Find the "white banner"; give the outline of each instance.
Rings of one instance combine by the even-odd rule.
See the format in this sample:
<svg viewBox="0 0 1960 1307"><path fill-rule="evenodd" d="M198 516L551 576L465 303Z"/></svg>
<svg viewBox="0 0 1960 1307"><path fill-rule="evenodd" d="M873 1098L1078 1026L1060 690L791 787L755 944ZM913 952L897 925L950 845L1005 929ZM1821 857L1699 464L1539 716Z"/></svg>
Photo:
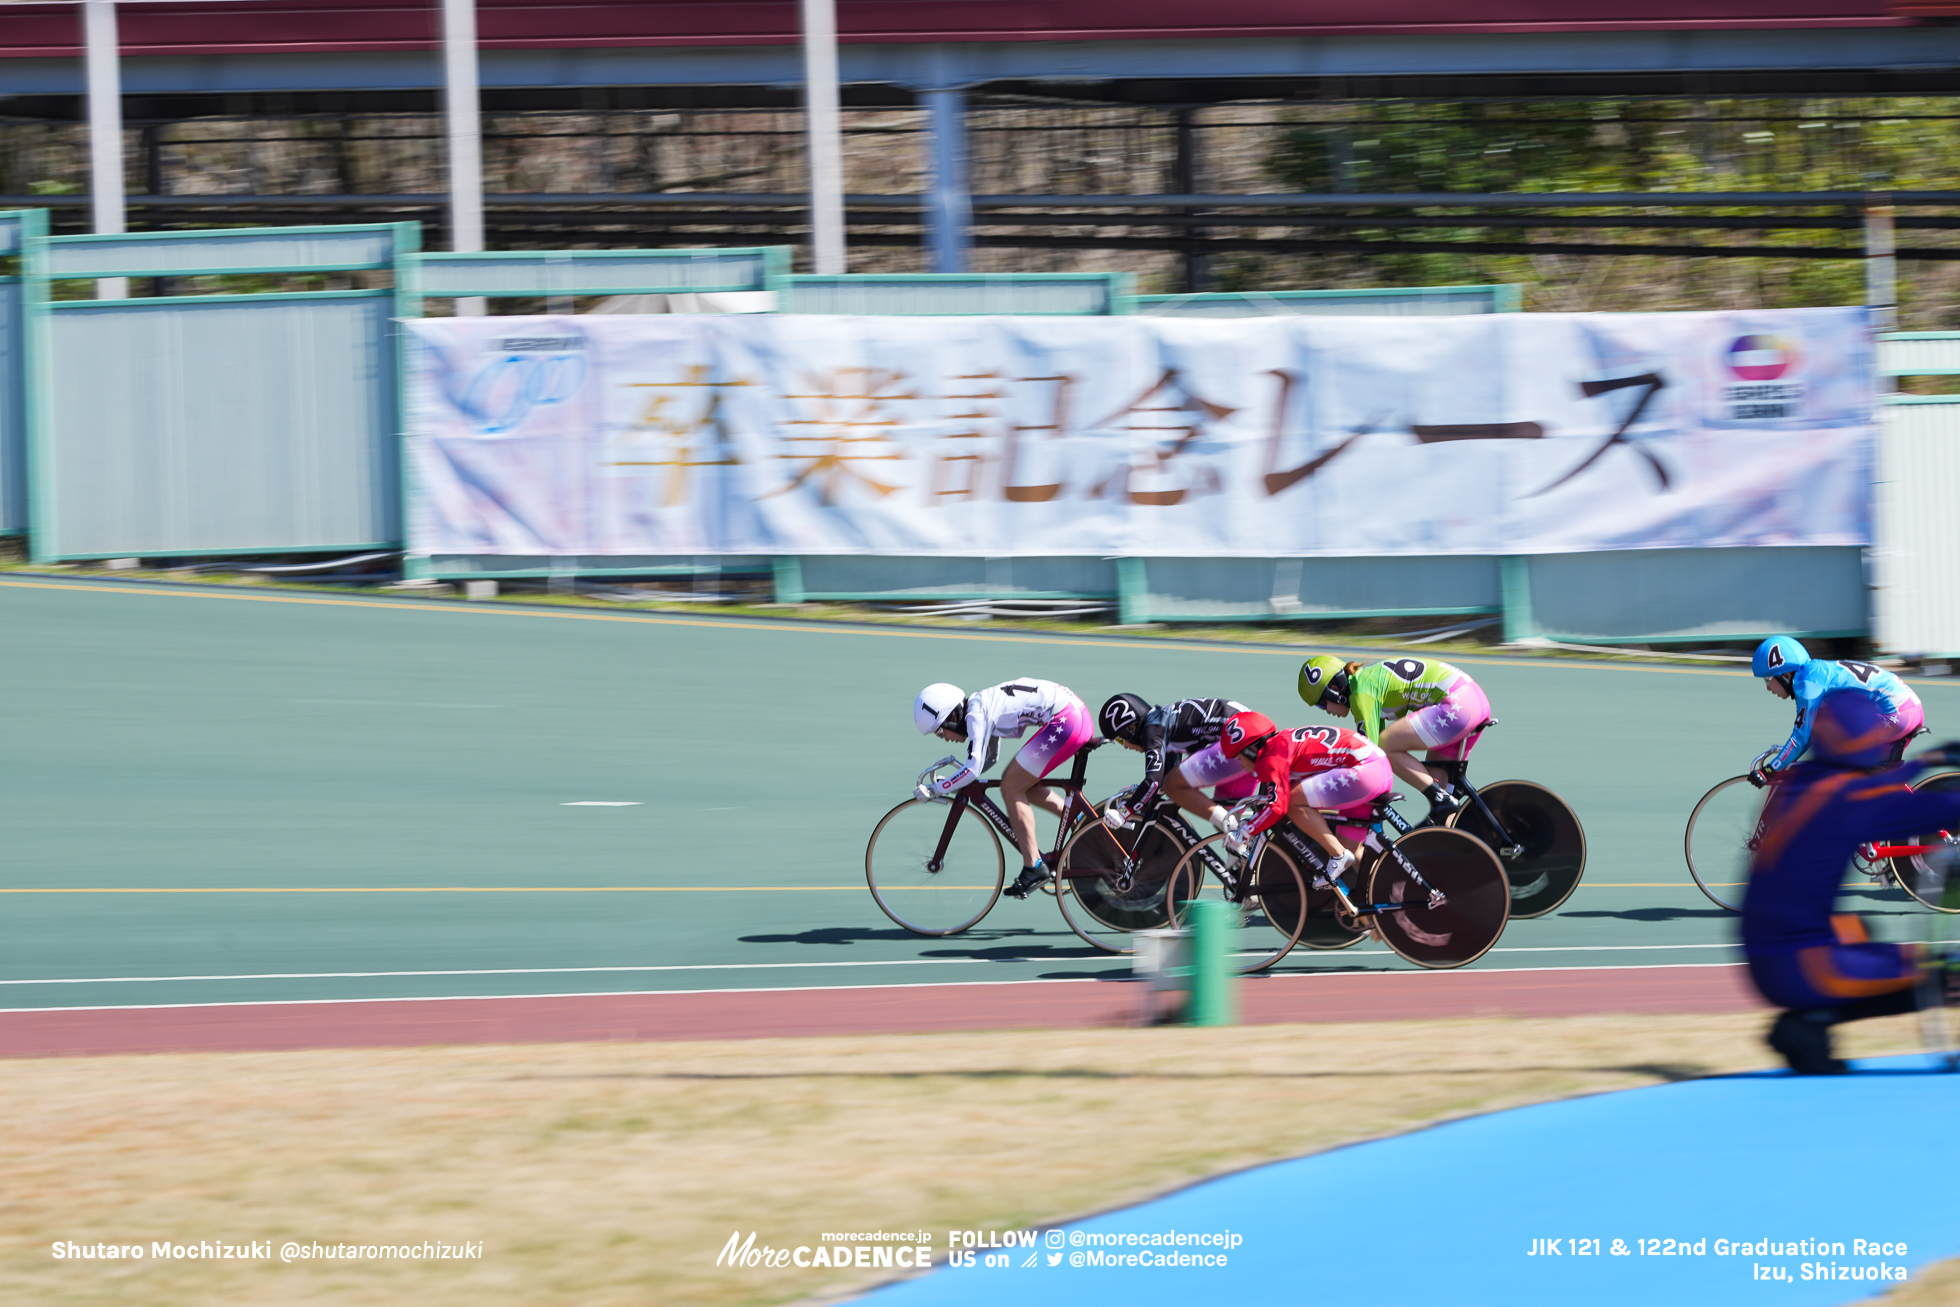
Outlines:
<svg viewBox="0 0 1960 1307"><path fill-rule="evenodd" d="M1540 553L1623 548L1869 544L1874 363L1863 308L1716 313L1249 319L690 316L483 317L408 321L412 553L550 555L773 554L1256 556Z"/></svg>

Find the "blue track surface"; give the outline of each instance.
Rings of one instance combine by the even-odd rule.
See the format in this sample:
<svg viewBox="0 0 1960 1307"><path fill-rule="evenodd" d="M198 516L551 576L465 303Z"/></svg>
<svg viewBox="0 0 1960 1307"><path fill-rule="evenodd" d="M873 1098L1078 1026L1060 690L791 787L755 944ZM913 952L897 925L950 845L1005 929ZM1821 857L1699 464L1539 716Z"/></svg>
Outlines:
<svg viewBox="0 0 1960 1307"><path fill-rule="evenodd" d="M1926 1058L1859 1063L1859 1075L1801 1080L1780 1072L1701 1080L1499 1113L1246 1172L1046 1234L1036 1249L995 1255L1005 1266L945 1269L863 1298L874 1307L1013 1302L1015 1307L1280 1302L1348 1305L1457 1304L1718 1307L1754 1302L1792 1307L1854 1302L1880 1294L1898 1281L1803 1279L1805 1265L1917 1268L1960 1253L1959 1075L1930 1074ZM1223 1266L1170 1269L1091 1265L1097 1236L1172 1233L1242 1235ZM1845 1254L1717 1253L1718 1241L1784 1244L1808 1239L1843 1244ZM1643 1256L1641 1240L1682 1240L1699 1253ZM1905 1256L1854 1255L1858 1240L1906 1245ZM1598 1239L1600 1256L1572 1256L1573 1239ZM1559 1256L1527 1255L1550 1238L1562 1240ZM1785 1281L1758 1279L1759 1268L1781 1268ZM1105 1246L1104 1257L1153 1249ZM1216 1253L1207 1245L1168 1252Z"/></svg>

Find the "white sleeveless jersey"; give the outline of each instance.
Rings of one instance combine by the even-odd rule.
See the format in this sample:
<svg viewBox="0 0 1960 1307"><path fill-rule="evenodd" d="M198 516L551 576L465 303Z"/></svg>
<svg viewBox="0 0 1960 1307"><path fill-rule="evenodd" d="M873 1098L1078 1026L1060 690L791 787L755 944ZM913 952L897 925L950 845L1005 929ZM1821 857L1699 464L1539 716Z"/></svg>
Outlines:
<svg viewBox="0 0 1960 1307"><path fill-rule="evenodd" d="M1001 739L1019 739L1031 727L1040 728L1077 698L1072 691L1057 683L1031 678L1020 678L975 693L967 699L965 724L968 742L968 758L963 771L977 778L993 764Z"/></svg>

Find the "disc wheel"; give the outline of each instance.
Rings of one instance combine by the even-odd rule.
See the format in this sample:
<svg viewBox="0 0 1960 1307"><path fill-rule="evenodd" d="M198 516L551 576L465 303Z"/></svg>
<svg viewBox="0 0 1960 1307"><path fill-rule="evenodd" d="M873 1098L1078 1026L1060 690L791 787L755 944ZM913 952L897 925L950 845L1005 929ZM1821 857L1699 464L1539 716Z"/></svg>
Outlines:
<svg viewBox="0 0 1960 1307"><path fill-rule="evenodd" d="M1171 926L1184 927L1191 917L1190 904L1199 901L1217 901L1231 905L1234 937L1226 949L1238 971L1249 974L1267 969L1284 957L1299 939L1306 919L1307 884L1296 861L1284 850L1268 842L1260 852L1257 864L1251 867L1225 848L1223 833L1209 836L1184 853L1173 872L1166 895Z"/></svg>
<svg viewBox="0 0 1960 1307"><path fill-rule="evenodd" d="M1716 785L1699 801L1690 816L1684 835L1684 854L1694 882L1711 901L1730 912L1739 912L1761 823L1763 796L1744 776L1735 776Z"/></svg>
<svg viewBox="0 0 1960 1307"><path fill-rule="evenodd" d="M1525 780L1504 780L1481 788L1478 793L1499 824L1495 827L1475 801L1466 804L1452 818L1448 825L1481 840L1497 854L1509 881L1512 919L1540 917L1554 911L1574 893L1583 873L1587 853L1584 830L1572 808L1547 787ZM1506 848L1517 848L1516 854L1507 854Z"/></svg>
<svg viewBox="0 0 1960 1307"><path fill-rule="evenodd" d="M1920 903L1936 911L1951 913L1960 912L1960 880L1939 875L1926 865L1919 855L1890 858L1890 866L1900 888ZM1948 772L1920 778L1911 788L1918 792L1942 792L1960 788L1960 773ZM1902 843L1939 844L1937 833L1910 837L1895 842Z"/></svg>
<svg viewBox="0 0 1960 1307"><path fill-rule="evenodd" d="M1057 900L1066 921L1079 937L1100 950L1122 954L1134 952L1134 932L1168 927L1170 921L1166 901L1168 884L1187 846L1171 828L1155 821L1114 831L1099 821L1084 823L1064 848L1057 870Z"/></svg>
<svg viewBox="0 0 1960 1307"><path fill-rule="evenodd" d="M875 902L892 921L915 934L938 937L958 934L978 923L996 902L1004 882L1005 860L998 834L975 809L954 803L913 799L894 807L875 827L866 849L866 878ZM946 850L936 870L931 863L943 839Z"/></svg>
<svg viewBox="0 0 1960 1307"><path fill-rule="evenodd" d="M1508 882L1495 854L1482 841L1452 829L1433 827L1416 829L1398 839L1376 863L1369 881L1368 902L1380 910L1371 918L1387 946L1408 961L1424 968L1445 969L1464 966L1480 958L1498 941L1509 919L1511 897Z"/></svg>

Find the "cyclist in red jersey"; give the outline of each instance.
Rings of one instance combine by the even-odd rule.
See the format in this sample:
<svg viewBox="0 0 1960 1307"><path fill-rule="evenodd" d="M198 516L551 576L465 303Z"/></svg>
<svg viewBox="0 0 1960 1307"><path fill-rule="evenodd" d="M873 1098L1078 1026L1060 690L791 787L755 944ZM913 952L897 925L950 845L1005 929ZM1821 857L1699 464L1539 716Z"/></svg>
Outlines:
<svg viewBox="0 0 1960 1307"><path fill-rule="evenodd" d="M1361 734L1347 729L1315 726L1282 731L1264 715L1249 711L1236 714L1223 726L1218 748L1256 776L1262 785L1251 803L1260 805L1228 838L1240 848L1287 817L1330 858L1323 874L1330 880L1352 867L1355 854L1343 845L1318 810L1327 809L1365 811L1371 801L1390 790L1395 776L1385 751Z"/></svg>

